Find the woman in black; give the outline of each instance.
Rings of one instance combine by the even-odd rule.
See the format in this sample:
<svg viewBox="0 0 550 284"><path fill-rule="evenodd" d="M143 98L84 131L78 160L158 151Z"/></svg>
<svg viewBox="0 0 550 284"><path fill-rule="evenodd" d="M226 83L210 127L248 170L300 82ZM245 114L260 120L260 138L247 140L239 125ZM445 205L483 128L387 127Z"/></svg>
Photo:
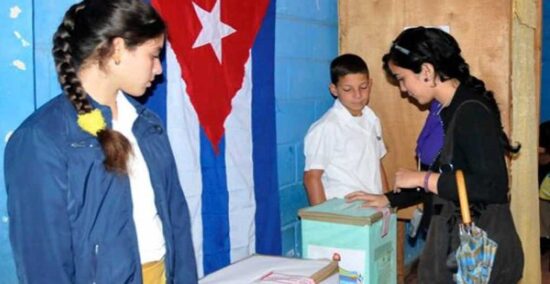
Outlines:
<svg viewBox="0 0 550 284"><path fill-rule="evenodd" d="M461 51L455 39L447 33L435 28L418 27L405 30L395 39L389 51L383 58L385 72L395 80L401 90L422 104L429 104L434 98L444 106L440 114L445 128L445 144L438 160L429 171L398 170L395 176L395 191L384 195L372 195L361 192L355 192L348 195L347 200L363 200L367 206L382 206L404 207L422 200L427 201L431 217L426 246L420 258L419 271L419 283L452 283L456 266L452 253L458 245L458 225L460 214L457 209L458 199L455 171L460 168L464 173L468 195L476 224L486 230L489 237L499 244L489 283L517 283L521 278L523 267L523 252L514 226L509 208L507 171L505 157L507 153L519 151L519 147L512 146L502 128L500 113L492 92L486 89L483 82L470 74L469 67L461 55Z"/></svg>

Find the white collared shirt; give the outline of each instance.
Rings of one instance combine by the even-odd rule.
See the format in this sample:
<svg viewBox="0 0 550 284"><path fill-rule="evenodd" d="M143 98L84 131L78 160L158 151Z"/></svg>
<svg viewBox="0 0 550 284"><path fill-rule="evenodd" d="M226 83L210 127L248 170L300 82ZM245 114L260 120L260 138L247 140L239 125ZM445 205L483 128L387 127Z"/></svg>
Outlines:
<svg viewBox="0 0 550 284"><path fill-rule="evenodd" d="M130 157L128 163L128 170L133 206L133 215L137 236L139 253L142 264L148 262L161 260L164 256L166 251L165 245L165 241L162 229L162 223L158 214L155 202L155 197L148 168L132 130L133 125L138 116L135 108L121 92L119 92L116 99L118 112L118 119L112 121L113 129L120 132L130 141L133 153Z"/></svg>
<svg viewBox="0 0 550 284"><path fill-rule="evenodd" d="M361 117L353 117L337 98L332 107L317 121L311 126L306 135L304 144L305 164L305 171L314 169L323 170L322 181L327 199L337 197L342 198L347 194L354 191L361 190L376 194L381 194L383 190L382 185L380 165L380 159L387 153L382 136L381 126L378 117L367 105L363 108Z"/></svg>

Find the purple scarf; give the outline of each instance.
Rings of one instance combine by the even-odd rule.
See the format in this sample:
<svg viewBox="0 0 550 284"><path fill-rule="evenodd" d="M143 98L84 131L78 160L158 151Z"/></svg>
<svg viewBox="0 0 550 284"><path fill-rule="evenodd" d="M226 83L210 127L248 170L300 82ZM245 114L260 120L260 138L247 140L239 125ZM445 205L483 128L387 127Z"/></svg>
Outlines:
<svg viewBox="0 0 550 284"><path fill-rule="evenodd" d="M431 165L437 157L443 145L444 133L443 126L439 115L439 111L441 108L441 104L437 100L433 100L430 106L429 113L427 117L423 128L417 140L416 154L421 163L425 165Z"/></svg>

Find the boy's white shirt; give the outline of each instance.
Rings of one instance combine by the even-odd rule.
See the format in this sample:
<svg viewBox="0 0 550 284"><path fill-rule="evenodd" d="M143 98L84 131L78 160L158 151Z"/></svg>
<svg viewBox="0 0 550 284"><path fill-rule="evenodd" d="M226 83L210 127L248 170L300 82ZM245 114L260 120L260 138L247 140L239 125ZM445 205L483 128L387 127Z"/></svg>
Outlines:
<svg viewBox="0 0 550 284"><path fill-rule="evenodd" d="M114 129L120 132L130 141L133 153L128 162L128 174L130 183L133 206L133 217L135 225L141 262L142 264L148 262L161 260L164 256L166 251L165 245L165 241L162 229L162 223L158 214L155 202L155 197L148 168L136 139L132 131L132 127L138 116L136 110L122 93L119 92L116 99L118 112L118 119L112 121Z"/></svg>
<svg viewBox="0 0 550 284"><path fill-rule="evenodd" d="M327 200L336 197L343 198L346 194L359 190L375 194L382 194L380 159L387 153L382 136L382 131L379 119L369 107L365 106L360 117L353 117L337 98L334 105L317 121L311 126L306 135L304 144L305 164L305 171L316 169L325 171L321 178Z"/></svg>

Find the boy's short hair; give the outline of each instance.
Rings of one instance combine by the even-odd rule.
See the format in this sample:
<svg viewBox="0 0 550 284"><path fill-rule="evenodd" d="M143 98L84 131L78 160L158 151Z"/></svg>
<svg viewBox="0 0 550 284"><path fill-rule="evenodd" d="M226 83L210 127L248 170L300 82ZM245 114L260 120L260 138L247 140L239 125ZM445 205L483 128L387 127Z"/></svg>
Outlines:
<svg viewBox="0 0 550 284"><path fill-rule="evenodd" d="M344 54L339 56L332 60L330 67L330 71L331 81L333 84L337 84L340 78L346 75L351 74L356 74L361 73L367 75L369 75L368 67L365 61L360 57L354 54Z"/></svg>

